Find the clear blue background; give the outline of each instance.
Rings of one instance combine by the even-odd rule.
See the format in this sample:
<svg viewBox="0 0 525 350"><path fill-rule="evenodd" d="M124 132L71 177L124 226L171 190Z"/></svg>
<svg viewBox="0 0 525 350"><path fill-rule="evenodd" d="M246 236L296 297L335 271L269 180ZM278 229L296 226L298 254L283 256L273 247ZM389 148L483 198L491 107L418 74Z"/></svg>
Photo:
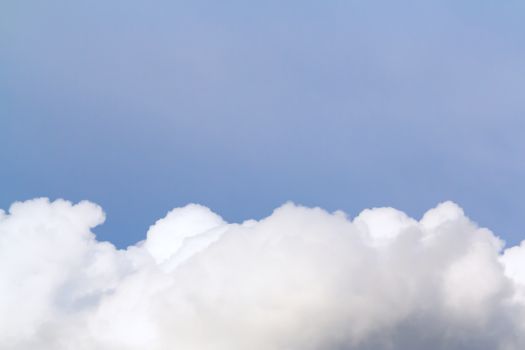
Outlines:
<svg viewBox="0 0 525 350"><path fill-rule="evenodd" d="M11 202L41 196L77 200L87 199L101 204L109 216L106 224L96 230L99 236L122 247L144 238L147 227L174 207L195 201L207 205L230 221L264 217L284 201L344 210L353 216L367 206L393 206L417 217L438 202L450 199L459 203L472 218L514 244L524 238L525 199L525 2L519 1L149 1L125 0L62 1L8 0L0 3L0 207L7 208Z"/></svg>

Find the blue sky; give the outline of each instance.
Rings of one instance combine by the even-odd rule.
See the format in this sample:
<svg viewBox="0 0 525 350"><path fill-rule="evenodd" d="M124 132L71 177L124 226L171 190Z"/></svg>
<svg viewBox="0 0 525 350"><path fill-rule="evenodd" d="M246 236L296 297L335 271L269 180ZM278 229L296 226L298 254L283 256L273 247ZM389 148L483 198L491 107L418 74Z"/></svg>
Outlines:
<svg viewBox="0 0 525 350"><path fill-rule="evenodd" d="M332 210L341 209L353 216L366 207L393 206L416 217L443 200L457 201L474 220L494 231L512 244L523 239L525 126L525 4L520 1L264 1L101 1L5 1L0 8L0 207L6 208L14 201L43 196L73 200L89 199L101 205L109 217L96 233L122 247L144 238L147 228L170 209L191 202L205 204L230 221L264 217L286 200Z"/></svg>

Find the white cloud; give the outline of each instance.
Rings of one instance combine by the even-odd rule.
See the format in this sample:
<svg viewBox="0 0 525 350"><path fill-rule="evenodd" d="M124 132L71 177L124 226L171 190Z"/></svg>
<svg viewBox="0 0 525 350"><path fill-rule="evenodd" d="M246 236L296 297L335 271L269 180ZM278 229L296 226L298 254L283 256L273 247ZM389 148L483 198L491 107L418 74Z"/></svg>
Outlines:
<svg viewBox="0 0 525 350"><path fill-rule="evenodd" d="M9 350L44 349L126 350L203 349L225 350L338 349L488 349L515 350L525 347L525 244L505 250L500 239L468 219L457 205L448 201L428 211L419 222L392 208L367 209L352 221L341 212L329 213L319 208L307 208L287 203L263 220L230 225L207 208L194 204L175 209L149 229L146 240L124 250L117 250L112 244L97 241L90 230L105 220L100 206L87 202L76 204L61 200L36 199L12 205L8 212L0 212L0 348Z"/></svg>

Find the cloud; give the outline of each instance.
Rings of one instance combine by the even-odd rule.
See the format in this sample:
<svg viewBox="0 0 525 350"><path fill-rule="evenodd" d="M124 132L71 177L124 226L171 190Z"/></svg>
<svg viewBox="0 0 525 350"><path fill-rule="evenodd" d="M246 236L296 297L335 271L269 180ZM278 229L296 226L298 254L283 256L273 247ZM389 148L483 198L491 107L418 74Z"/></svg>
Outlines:
<svg viewBox="0 0 525 350"><path fill-rule="evenodd" d="M330 213L318 208L308 208L287 203L262 220L230 225L206 207L193 204L175 209L151 226L145 240L120 251L110 243L97 241L91 229L104 221L104 213L99 206L88 202L72 203L62 200L36 199L13 204L8 212L0 212L0 348L9 350L36 349L124 350L205 349L223 350L242 349L370 350L381 349L498 349L505 350L522 349L525 345L525 244L504 250L502 241L490 231L470 221L456 204L447 201L428 211L419 222L392 208L367 209L352 220L341 212Z"/></svg>

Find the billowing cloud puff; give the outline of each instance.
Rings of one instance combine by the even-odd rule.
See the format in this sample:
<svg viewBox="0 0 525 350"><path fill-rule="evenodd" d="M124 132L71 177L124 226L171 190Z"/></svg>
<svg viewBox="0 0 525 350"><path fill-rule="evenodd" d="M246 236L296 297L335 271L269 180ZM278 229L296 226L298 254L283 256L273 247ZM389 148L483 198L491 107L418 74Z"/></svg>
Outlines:
<svg viewBox="0 0 525 350"><path fill-rule="evenodd" d="M251 220L240 224L229 224L207 208L193 204L173 210L149 229L145 240L125 250L119 250L109 243L97 241L91 229L104 221L104 213L97 205L87 202L75 204L61 200L36 199L12 205L8 212L0 212L0 348L7 350L96 350L245 350L334 350L351 349L374 350L465 349L516 350L525 348L525 244L503 250L503 242L492 233L469 220L457 205L447 201L428 211L419 222L392 208L367 209L352 220L341 212L329 213L319 208L308 208L287 203L260 221Z"/></svg>

